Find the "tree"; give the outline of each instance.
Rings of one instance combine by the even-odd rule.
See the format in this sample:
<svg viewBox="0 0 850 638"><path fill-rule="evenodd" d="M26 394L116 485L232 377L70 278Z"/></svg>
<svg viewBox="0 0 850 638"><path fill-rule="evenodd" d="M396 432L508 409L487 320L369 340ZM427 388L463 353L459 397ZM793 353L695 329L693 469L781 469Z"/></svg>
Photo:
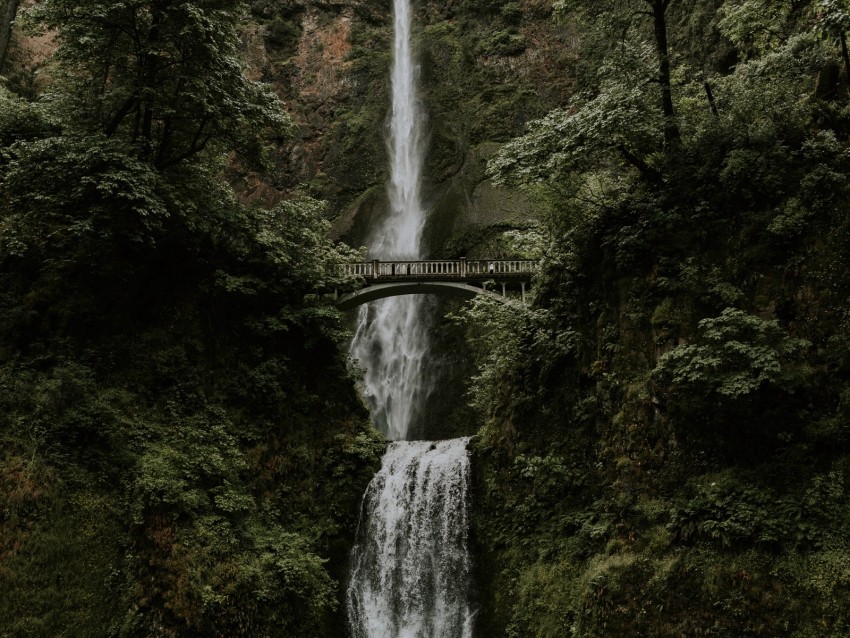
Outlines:
<svg viewBox="0 0 850 638"><path fill-rule="evenodd" d="M245 4L226 0L125 0L47 0L32 11L29 17L44 28L56 31L60 41L59 56L63 78L58 90L70 121L79 131L101 133L108 138L118 138L133 146L136 158L163 171L197 155L215 143L237 150L244 158L259 158L262 133L282 134L289 124L275 96L259 83L247 79L237 55L236 28Z"/></svg>
<svg viewBox="0 0 850 638"><path fill-rule="evenodd" d="M659 151L679 146L681 135L679 117L673 99L667 18L673 0L605 0L599 3L580 0L561 0L556 6L558 19L578 19L584 24L583 58L589 71L580 72L580 85L584 90L574 96L568 108L557 109L529 125L529 133L508 144L490 165L490 173L499 180L517 182L543 182L569 190L567 175L595 172L593 180L596 184L622 185L622 180L599 180L601 173L624 163L650 182L658 182L662 175L654 164Z"/></svg>
<svg viewBox="0 0 850 638"><path fill-rule="evenodd" d="M836 41L839 45L844 66L845 82L850 86L850 52L848 52L847 33L850 28L850 4L845 0L820 0L816 5L816 14L818 29L823 36L829 40Z"/></svg>
<svg viewBox="0 0 850 638"><path fill-rule="evenodd" d="M669 51L667 17L668 11L675 0L561 0L556 5L557 10L562 16L570 11L579 13L600 31L604 40L611 44L612 35L619 36L621 44L625 43L635 26L649 19L652 27L652 40L656 56L657 74L653 80L660 86L660 105L664 118L664 142L669 145L679 139L680 133L672 96L670 55Z"/></svg>
<svg viewBox="0 0 850 638"><path fill-rule="evenodd" d="M573 97L569 108L557 109L539 120L531 122L527 134L510 142L490 164L489 171L500 180L518 183L541 182L556 184L561 191L569 188L570 176L605 170L624 162L652 182L658 179L658 172L646 159L662 147L665 124L662 112L657 108L653 85L645 81L653 63L653 54L648 44L626 43L612 51L597 67L593 86Z"/></svg>
<svg viewBox="0 0 850 638"><path fill-rule="evenodd" d="M662 101L662 108L665 118L665 141L669 144L678 139L680 135L673 104L672 97L666 16L667 10L673 0L645 0L645 4L649 6L648 14L652 18L659 69L658 81L661 87Z"/></svg>
<svg viewBox="0 0 850 638"><path fill-rule="evenodd" d="M32 508L15 510L16 522L3 526L4 569L0 579L0 625L16 634L54 635L73 625L98 635L334 635L335 584L324 563L335 544L353 536L358 501L384 446L369 432L342 354L342 318L329 301L304 301L308 292L346 285L338 265L351 252L330 242L322 203L301 197L267 210L243 205L223 174L234 153L249 161L262 160L262 144L289 122L271 92L245 78L237 53L238 7L224 0L45 0L29 14L32 23L54 31L59 43L50 95L31 103L0 87L0 352L0 485L9 474L7 459L23 453L47 475L64 476L62 500L96 492L97 513L81 504L87 531L81 534L59 513L61 534L43 534ZM87 583L60 581L65 574L90 571L78 561L81 556L99 568ZM33 556L50 555L51 571L32 570ZM88 526L97 517L115 523L108 530ZM0 487L0 511L11 512L6 491ZM69 547L103 548L95 557ZM53 537L63 547L62 556L52 551Z"/></svg>
<svg viewBox="0 0 850 638"><path fill-rule="evenodd" d="M10 42L12 28L20 2L20 0L6 0L0 8L0 73L2 73Z"/></svg>

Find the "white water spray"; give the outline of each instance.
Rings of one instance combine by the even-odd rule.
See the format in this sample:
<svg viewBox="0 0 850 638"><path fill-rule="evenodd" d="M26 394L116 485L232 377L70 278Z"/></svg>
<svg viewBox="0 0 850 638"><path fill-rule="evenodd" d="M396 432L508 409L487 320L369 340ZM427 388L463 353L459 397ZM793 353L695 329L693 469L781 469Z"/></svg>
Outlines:
<svg viewBox="0 0 850 638"><path fill-rule="evenodd" d="M382 467L370 484L363 501L360 527L353 556L352 582L347 592L347 606L354 638L472 638L472 614L469 598L471 568L467 540L468 520L469 461L466 449L468 438L435 443L423 442L392 443L384 457Z"/></svg>
<svg viewBox="0 0 850 638"><path fill-rule="evenodd" d="M401 296L362 306L351 348L352 357L365 369L364 380L366 398L377 426L390 440L405 440L429 391L424 372L424 362L428 352L427 319L422 298L417 296ZM373 233L369 243L370 254L383 260L422 258L422 236L425 214L421 199L421 186L424 145L422 134L422 116L416 88L417 71L411 47L411 0L395 0L394 59L392 73L392 111L388 144L391 174L388 186L389 214L382 226Z"/></svg>
<svg viewBox="0 0 850 638"><path fill-rule="evenodd" d="M372 239L371 249L383 259L421 257L421 243L425 214L421 200L421 185L424 150L422 131L423 117L417 88L418 68L414 63L411 41L411 13L410 0L395 0L395 20L394 53L392 73L392 110L388 148L390 156L391 173L388 191L391 216Z"/></svg>

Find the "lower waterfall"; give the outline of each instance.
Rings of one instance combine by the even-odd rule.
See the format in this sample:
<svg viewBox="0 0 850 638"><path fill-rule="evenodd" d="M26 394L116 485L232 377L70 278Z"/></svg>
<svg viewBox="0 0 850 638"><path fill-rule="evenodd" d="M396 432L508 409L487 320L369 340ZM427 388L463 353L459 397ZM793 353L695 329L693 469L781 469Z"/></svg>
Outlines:
<svg viewBox="0 0 850 638"><path fill-rule="evenodd" d="M473 615L470 599L471 563L468 546L468 503L470 483L470 464L467 452L468 438L436 442L395 442L390 444L379 471L370 483L362 503L360 524L352 557L352 574L346 597L349 620L354 638L471 638Z"/></svg>

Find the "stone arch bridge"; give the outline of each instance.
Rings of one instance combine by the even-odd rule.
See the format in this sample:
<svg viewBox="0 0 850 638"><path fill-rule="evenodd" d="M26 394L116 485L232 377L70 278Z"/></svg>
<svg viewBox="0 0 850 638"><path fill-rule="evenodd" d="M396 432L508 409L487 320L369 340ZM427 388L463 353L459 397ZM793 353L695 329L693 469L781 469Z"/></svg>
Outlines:
<svg viewBox="0 0 850 638"><path fill-rule="evenodd" d="M462 258L457 260L373 261L348 264L344 266L346 274L361 278L362 286L353 292L337 297L336 306L343 310L348 310L367 302L394 296L410 294L437 294L471 298L480 294L500 296L484 287L487 282L494 282L501 287L502 298L506 295L509 286L519 288L523 301L525 300L526 288L532 278L539 270L539 262L527 260L469 260Z"/></svg>

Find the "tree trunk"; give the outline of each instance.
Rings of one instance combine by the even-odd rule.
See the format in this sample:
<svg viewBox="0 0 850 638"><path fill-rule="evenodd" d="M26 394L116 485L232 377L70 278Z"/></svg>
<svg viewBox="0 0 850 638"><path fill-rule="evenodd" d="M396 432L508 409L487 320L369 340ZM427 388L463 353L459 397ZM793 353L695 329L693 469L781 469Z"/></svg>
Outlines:
<svg viewBox="0 0 850 638"><path fill-rule="evenodd" d="M12 26L16 16L20 0L6 0L0 3L0 73L2 73L6 59L11 38Z"/></svg>
<svg viewBox="0 0 850 638"><path fill-rule="evenodd" d="M843 63L844 61L845 83L850 87L850 55L848 52L848 48L846 34L842 31L840 35L840 41Z"/></svg>
<svg viewBox="0 0 850 638"><path fill-rule="evenodd" d="M671 0L649 0L651 2L654 25L656 48L659 59L659 81L662 93L662 108L665 119L664 132L666 145L679 139L680 135L672 99L670 71L670 65L667 36L666 12Z"/></svg>
<svg viewBox="0 0 850 638"><path fill-rule="evenodd" d="M147 162L151 157L154 147L153 133L154 113L158 106L150 94L156 94L157 77L159 69L159 57L155 45L160 39L160 27L164 18L160 3L154 3L152 9L151 24L145 44L148 50L140 60L143 86L148 95L145 99L141 124L141 138L142 146L139 158Z"/></svg>
<svg viewBox="0 0 850 638"><path fill-rule="evenodd" d="M704 88L710 107L712 113L716 118L719 114L711 87L708 81L704 81Z"/></svg>

